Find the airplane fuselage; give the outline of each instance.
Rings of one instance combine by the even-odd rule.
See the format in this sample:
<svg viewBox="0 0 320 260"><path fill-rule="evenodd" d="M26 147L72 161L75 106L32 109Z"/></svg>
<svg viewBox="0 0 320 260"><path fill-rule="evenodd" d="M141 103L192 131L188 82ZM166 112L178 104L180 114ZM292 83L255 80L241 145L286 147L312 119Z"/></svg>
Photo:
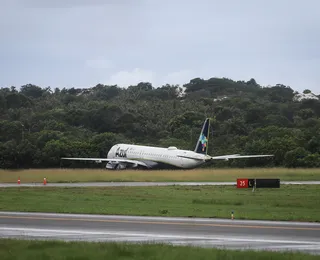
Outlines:
<svg viewBox="0 0 320 260"><path fill-rule="evenodd" d="M109 152L107 158L110 159L120 159L137 160L145 163L149 168L158 169L165 169L178 168L187 169L194 168L201 165L205 163L206 155L193 152L189 150L182 150L172 146L167 148L146 146L125 144L117 144L112 147ZM114 169L116 166L121 169L122 168L121 163L116 164L108 161L106 168L109 169Z"/></svg>

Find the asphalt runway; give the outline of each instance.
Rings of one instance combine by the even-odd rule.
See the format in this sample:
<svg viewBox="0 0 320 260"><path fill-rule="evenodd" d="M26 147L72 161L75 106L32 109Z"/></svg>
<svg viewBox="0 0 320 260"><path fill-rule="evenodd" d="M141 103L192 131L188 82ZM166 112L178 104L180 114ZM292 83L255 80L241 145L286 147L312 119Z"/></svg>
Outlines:
<svg viewBox="0 0 320 260"><path fill-rule="evenodd" d="M4 188L7 187L41 187L45 186L52 187L106 187L123 186L135 187L158 186L171 186L175 185L196 186L207 185L220 186L227 185L229 186L236 185L236 182L90 182L68 183L50 183L50 181L45 185L42 183L23 183L19 184L15 183L0 183L0 187ZM283 185L320 185L320 181L281 181L280 184Z"/></svg>
<svg viewBox="0 0 320 260"><path fill-rule="evenodd" d="M44 239L48 240L55 239L68 241L72 240L93 241L150 242L167 243L177 245L190 245L234 249L272 250L273 251L301 251L313 254L320 254L320 223L279 222L269 221L252 221L217 219L191 218L142 217L130 216L107 216L99 215L40 213L0 212L0 237L7 238Z"/></svg>

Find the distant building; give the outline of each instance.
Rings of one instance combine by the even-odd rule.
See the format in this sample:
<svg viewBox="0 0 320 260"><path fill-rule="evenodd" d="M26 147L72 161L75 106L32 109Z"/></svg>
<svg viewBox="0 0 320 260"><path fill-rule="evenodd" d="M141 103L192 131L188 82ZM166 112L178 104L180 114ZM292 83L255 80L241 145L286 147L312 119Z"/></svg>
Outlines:
<svg viewBox="0 0 320 260"><path fill-rule="evenodd" d="M293 98L294 101L298 101L299 102L303 100L310 99L320 100L320 98L314 94L310 92L311 93L295 93L294 97Z"/></svg>

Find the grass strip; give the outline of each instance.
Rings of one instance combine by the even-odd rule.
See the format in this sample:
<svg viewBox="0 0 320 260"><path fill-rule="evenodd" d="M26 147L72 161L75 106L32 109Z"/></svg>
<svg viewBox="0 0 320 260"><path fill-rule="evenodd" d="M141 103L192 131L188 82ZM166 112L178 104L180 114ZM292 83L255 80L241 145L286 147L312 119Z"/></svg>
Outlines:
<svg viewBox="0 0 320 260"><path fill-rule="evenodd" d="M113 171L102 169L39 169L17 170L0 170L0 182L5 183L16 183L19 176L22 183L33 182L42 182L44 177L46 177L47 181L52 183L63 182L90 182L113 181L187 181L236 181L237 178L279 178L283 181L320 181L320 169L297 169L275 168L261 168L239 169L213 169L175 170L155 170L151 171L145 170L135 170Z"/></svg>
<svg viewBox="0 0 320 260"><path fill-rule="evenodd" d="M212 260L217 259L252 259L275 260L279 259L284 260L295 260L302 259L309 260L318 259L318 256L306 254L289 252L283 253L262 251L264 252L251 251L229 250L180 246L175 246L160 244L133 244L123 243L79 242L45 241L15 240L7 239L0 239L0 260L24 260L35 259L39 260L80 259L78 260L105 259L121 260L128 259L157 259L161 260L180 259L186 260L191 259L208 259Z"/></svg>
<svg viewBox="0 0 320 260"><path fill-rule="evenodd" d="M25 187L13 188L0 188L0 211L9 211L49 212L66 213L112 214L127 215L154 216L212 217L217 218L230 218L232 210L236 219L288 220L293 221L320 221L320 185L284 185L279 189L259 189L254 192L249 189L240 189L230 186L194 186L142 187L87 187L79 188L75 187L69 188L56 187L34 188Z"/></svg>

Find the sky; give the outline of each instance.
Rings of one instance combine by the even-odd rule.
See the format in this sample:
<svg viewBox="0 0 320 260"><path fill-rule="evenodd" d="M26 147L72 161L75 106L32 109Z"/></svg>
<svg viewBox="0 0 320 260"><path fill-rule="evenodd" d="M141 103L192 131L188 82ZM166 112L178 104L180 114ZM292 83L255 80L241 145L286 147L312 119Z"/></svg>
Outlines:
<svg viewBox="0 0 320 260"><path fill-rule="evenodd" d="M177 84L182 85L197 77L208 79L214 77L224 77L236 80L249 80L253 78L262 86L283 84L301 92L305 89L309 89L316 94L320 94L320 1L314 0L180 0L0 0L0 72L0 87L19 86L30 83L43 87L60 88L86 88L101 84L115 84L124 87L142 82L151 82L155 88L167 84Z"/></svg>

